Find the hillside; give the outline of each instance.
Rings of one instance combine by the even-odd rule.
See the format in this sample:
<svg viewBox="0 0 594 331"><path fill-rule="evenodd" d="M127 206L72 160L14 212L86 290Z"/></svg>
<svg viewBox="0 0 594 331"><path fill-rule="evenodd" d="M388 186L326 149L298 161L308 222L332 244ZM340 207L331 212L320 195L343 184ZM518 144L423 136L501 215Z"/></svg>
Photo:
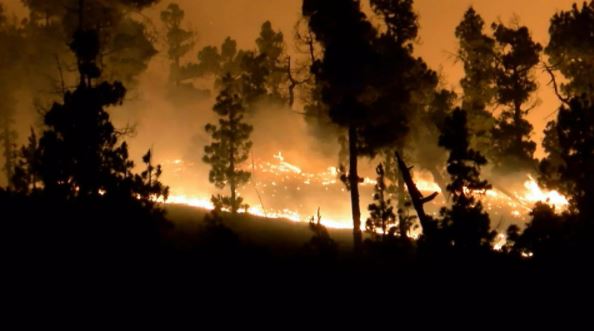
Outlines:
<svg viewBox="0 0 594 331"><path fill-rule="evenodd" d="M312 237L312 233L306 222L299 223L282 219L271 219L245 214L234 215L223 213L223 223L235 233L243 244L269 249L273 254L291 254L299 251ZM168 205L167 210L167 218L173 223L173 227L168 236L169 240L178 248L183 249L195 244L201 228L204 224L204 217L208 211L204 209L181 205ZM352 231L343 229L328 229L332 238L338 245L340 251L352 251Z"/></svg>

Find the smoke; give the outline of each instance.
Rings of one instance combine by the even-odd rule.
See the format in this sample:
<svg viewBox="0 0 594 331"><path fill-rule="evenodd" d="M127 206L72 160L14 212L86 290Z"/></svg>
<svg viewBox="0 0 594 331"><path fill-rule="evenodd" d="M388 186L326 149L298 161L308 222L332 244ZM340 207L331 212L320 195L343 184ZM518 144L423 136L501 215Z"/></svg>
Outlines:
<svg viewBox="0 0 594 331"><path fill-rule="evenodd" d="M169 65L159 14L171 1L162 1L143 13L152 23L159 53L152 59L146 71L140 76L138 85L131 90L123 106L111 108L110 113L118 127L135 126L136 135L127 137L132 158L138 161L148 148L153 149L156 160L164 166L164 182L171 187L173 193L207 198L217 190L208 181L208 167L201 160L204 146L210 142L204 130L204 125L215 120L212 110L216 93L205 98L189 95L172 98L168 84ZM346 220L350 217L348 193L340 181L323 186L322 180L332 180L332 167L338 166L339 143L330 137L321 141L312 134L301 112L303 107L298 104L292 109L270 104L261 104L249 119L254 128L252 157L245 165L249 170L256 169L253 181L241 190L248 203L270 209L291 208L304 215L313 214L317 207L322 207L322 217ZM198 51L205 46L218 45L228 36L236 40L240 49L255 49L255 42L263 22L270 20L274 28L284 33L288 54L295 58L302 56L296 49L293 38L295 25L300 18L301 0L272 1L268 0L177 0L177 4L186 11L185 26L196 32L196 46L184 60L195 62ZM448 68L443 72L448 85L457 90L462 68L448 55L455 51L454 28L468 5L467 1L439 2L428 0L416 0L415 6L420 16L420 44L416 47L418 55L423 57L432 68ZM557 8L568 8L573 0L538 1L505 1L509 6L497 6L488 0L475 0L475 8L491 23L499 16L510 17L514 10L531 29L539 42L546 45L548 20ZM530 119L535 125L536 138L539 142L547 115L554 111L558 104L546 84L546 77L541 75L539 96L544 102L531 113ZM17 97L27 102L18 102L17 128L19 132L19 142L24 143L30 126L40 122L39 117L28 103L35 91L25 91ZM8 12L22 18L28 15L19 0L4 1ZM290 171L271 174L258 166L280 166L283 162L297 166L301 172ZM377 160L362 160L361 176L373 178ZM364 211L370 199L372 184L363 187L361 207ZM212 88L212 81L204 80L196 82L198 88ZM422 151L428 154L435 150L426 142ZM521 183L525 178L502 179ZM421 176L431 179L431 175L419 172Z"/></svg>

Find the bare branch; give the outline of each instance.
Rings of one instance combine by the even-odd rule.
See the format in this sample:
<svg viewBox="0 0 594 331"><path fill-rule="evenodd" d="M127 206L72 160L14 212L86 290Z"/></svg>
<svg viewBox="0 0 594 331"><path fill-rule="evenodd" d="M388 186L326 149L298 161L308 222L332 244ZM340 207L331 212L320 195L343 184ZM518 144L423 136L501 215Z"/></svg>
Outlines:
<svg viewBox="0 0 594 331"><path fill-rule="evenodd" d="M543 64L543 66L544 70L548 73L551 79L548 85L553 85L554 91L557 97L563 104L568 105L569 105L569 98L562 96L559 89L555 74L554 75L553 67L546 65L548 64Z"/></svg>

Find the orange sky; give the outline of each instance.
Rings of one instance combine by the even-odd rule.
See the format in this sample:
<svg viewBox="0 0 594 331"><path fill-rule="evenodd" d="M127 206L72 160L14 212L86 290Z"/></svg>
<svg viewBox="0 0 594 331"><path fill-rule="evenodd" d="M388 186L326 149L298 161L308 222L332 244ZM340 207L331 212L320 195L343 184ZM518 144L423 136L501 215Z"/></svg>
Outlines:
<svg viewBox="0 0 594 331"><path fill-rule="evenodd" d="M448 87L459 90L457 83L463 75L461 66L455 63L451 55L457 49L454 34L455 26L459 23L465 10L471 5L482 15L488 26L495 21L509 23L515 16L519 17L519 22L529 27L537 41L544 45L548 43L548 27L550 18L556 11L569 9L574 0L415 0L415 8L420 18L420 41L416 48L417 54L423 57L433 68L442 72ZM200 44L217 44L227 36L231 36L239 40L241 47L253 47L253 41L257 36L260 24L267 19L271 20L274 26L284 31L286 35L291 36L294 24L299 19L301 0L180 0L177 2L185 8L191 25L198 33ZM536 96L542 102L529 116L535 127L535 137L539 142L542 138L542 131L551 114L560 105L548 84L547 76L540 72L538 74L540 88ZM165 1L161 6L167 5ZM289 45L291 50L294 45Z"/></svg>
<svg viewBox="0 0 594 331"><path fill-rule="evenodd" d="M535 39L545 45L548 40L548 26L550 18L556 11L571 8L572 0L415 0L415 7L420 17L420 42L417 46L417 54L423 57L433 68L442 72L448 87L458 89L457 84L462 74L460 65L454 63L451 54L456 48L454 30L468 6L473 5L488 24L499 20L507 24L516 15L520 18L520 23L529 26ZM292 36L293 27L300 14L301 0L176 0L187 12L187 22L198 34L198 45L218 44L227 36L231 36L239 41L240 47L253 47L253 41L256 37L261 23L266 20L271 20L274 26L284 31L287 36ZM548 80L545 75L539 73L540 88L537 97L543 102L530 114L530 119L535 125L535 138L540 141L542 130L546 121L545 117L553 112L559 104L547 84ZM22 15L23 11L19 0L1 0L11 9ZM164 0L158 7L151 10L150 16L157 18L158 12L170 2Z"/></svg>

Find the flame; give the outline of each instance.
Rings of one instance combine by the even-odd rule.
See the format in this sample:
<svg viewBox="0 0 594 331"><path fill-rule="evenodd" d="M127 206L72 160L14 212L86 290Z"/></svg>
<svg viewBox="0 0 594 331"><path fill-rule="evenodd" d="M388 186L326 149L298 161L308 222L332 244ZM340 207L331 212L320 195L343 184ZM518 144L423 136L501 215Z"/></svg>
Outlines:
<svg viewBox="0 0 594 331"><path fill-rule="evenodd" d="M254 216L264 217L270 219L283 219L297 223L302 222L304 223L309 222L309 217L304 217L297 212L289 209L284 209L280 211L266 211L259 207L249 207L247 213ZM210 199L193 197L189 197L184 195L170 195L165 203L173 205L184 205L213 211L214 207ZM338 229L352 229L352 226L349 226L349 221L334 220L328 219L322 219L321 224L329 228ZM163 202L161 199L159 202Z"/></svg>
<svg viewBox="0 0 594 331"><path fill-rule="evenodd" d="M543 190L534 179L530 176L528 176L529 179L523 184L527 192L520 198L529 203L533 204L537 202L541 202L546 203L558 209L565 209L569 204L568 199L557 191L551 191Z"/></svg>
<svg viewBox="0 0 594 331"><path fill-rule="evenodd" d="M242 192L248 203L253 204L246 213L271 219L283 219L298 223L308 223L310 219L309 210L315 211L319 207L327 211L326 216L322 217L321 224L329 228L338 229L353 229L349 202L345 187L338 178L339 172L336 167L330 166L319 172L310 172L291 162L290 163L280 151L267 160L257 159L252 162L253 181ZM516 184L517 190L513 191L514 183L510 183L511 195L494 189L476 193L482 201L485 208L491 215L493 220L498 219L507 222L527 222L530 211L536 202L548 203L560 209L566 208L569 204L567 198L555 191L543 190L531 176L527 176L527 180ZM173 169L171 173L178 178L180 185L173 187L167 203L185 205L211 210L214 208L208 191L192 191L190 187L185 187L191 164L179 159L175 159L167 163ZM442 191L429 174L421 171L413 173L419 191L431 193ZM367 193L371 191L376 183L374 179L364 178L362 185L361 205L363 214L361 218L363 222L367 217L365 207L367 202L371 201ZM437 200L427 205L427 213L435 215L446 202ZM409 238L418 239L422 234L421 226L412 226L408 234ZM495 249L502 249L506 240L505 235L500 233L494 246Z"/></svg>

